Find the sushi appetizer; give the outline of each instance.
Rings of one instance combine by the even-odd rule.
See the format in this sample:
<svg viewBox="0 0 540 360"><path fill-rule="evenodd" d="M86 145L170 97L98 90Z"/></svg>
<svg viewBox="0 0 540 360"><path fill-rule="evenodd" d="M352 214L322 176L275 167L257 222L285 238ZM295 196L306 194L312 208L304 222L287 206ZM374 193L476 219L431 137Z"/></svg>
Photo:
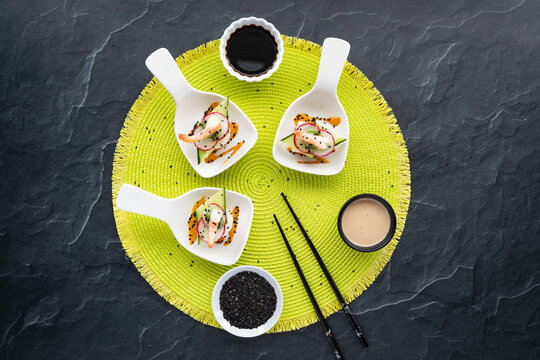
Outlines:
<svg viewBox="0 0 540 360"><path fill-rule="evenodd" d="M295 125L295 129L293 133L280 140L287 145L287 150L292 154L299 157L298 163L329 163L328 156L336 151L338 145L347 140L335 133L335 128L342 120L338 117L323 118L319 117L312 117L304 113L299 113L293 120Z"/></svg>
<svg viewBox="0 0 540 360"><path fill-rule="evenodd" d="M210 105L209 109L205 112L202 120L196 123L189 134L179 134L178 136L181 141L194 144L197 152L197 164L205 163L209 164L225 156L224 164L229 159L241 148L245 141L240 141L234 146L227 149L228 145L232 143L238 132L238 124L229 121L228 108L229 99L227 98L220 103L216 102Z"/></svg>
<svg viewBox="0 0 540 360"><path fill-rule="evenodd" d="M217 244L228 245L232 242L237 229L239 210L238 205L231 210L226 207L226 190L222 189L208 198L204 196L194 204L190 218L188 219L189 239L189 244L193 245L196 241L199 246L203 242L210 248Z"/></svg>

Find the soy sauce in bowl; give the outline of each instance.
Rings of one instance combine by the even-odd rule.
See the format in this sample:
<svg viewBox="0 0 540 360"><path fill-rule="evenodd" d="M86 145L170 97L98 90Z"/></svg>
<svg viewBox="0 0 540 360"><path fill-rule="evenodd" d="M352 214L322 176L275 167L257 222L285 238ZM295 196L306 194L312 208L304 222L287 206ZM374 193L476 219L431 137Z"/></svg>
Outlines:
<svg viewBox="0 0 540 360"><path fill-rule="evenodd" d="M278 48L276 41L271 33L263 27L254 25L247 25L238 29L230 36L226 46L226 56L230 64L234 70L243 75L251 77L263 74L270 70L273 66L277 58Z"/></svg>

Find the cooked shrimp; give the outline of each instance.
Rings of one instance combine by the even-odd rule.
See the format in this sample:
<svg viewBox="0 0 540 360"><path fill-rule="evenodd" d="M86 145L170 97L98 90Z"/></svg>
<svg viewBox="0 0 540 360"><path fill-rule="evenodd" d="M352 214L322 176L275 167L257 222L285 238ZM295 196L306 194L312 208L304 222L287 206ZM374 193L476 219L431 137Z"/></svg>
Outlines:
<svg viewBox="0 0 540 360"><path fill-rule="evenodd" d="M330 146L329 141L328 139L322 136L320 136L308 133L300 130L297 130L293 133L297 136L303 141L319 149L326 149Z"/></svg>
<svg viewBox="0 0 540 360"><path fill-rule="evenodd" d="M215 242L219 224L223 215L222 211L215 209L213 209L210 216L209 229L208 248L212 248Z"/></svg>
<svg viewBox="0 0 540 360"><path fill-rule="evenodd" d="M193 135L179 134L179 139L185 142L190 143L194 143L201 140L213 135L219 130L222 124L220 120L214 119L210 119L207 124L205 129L198 133Z"/></svg>

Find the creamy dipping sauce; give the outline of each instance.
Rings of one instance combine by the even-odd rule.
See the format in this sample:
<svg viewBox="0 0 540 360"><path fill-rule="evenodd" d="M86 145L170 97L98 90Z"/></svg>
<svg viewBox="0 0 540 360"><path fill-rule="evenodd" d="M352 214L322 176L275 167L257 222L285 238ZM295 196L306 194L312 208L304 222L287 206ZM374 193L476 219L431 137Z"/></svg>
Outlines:
<svg viewBox="0 0 540 360"><path fill-rule="evenodd" d="M389 232L391 224L390 215L387 209L378 201L368 198L360 198L350 203L345 209L341 218L341 224L342 230L347 239L354 244L364 247L368 247L376 245L382 241Z"/></svg>

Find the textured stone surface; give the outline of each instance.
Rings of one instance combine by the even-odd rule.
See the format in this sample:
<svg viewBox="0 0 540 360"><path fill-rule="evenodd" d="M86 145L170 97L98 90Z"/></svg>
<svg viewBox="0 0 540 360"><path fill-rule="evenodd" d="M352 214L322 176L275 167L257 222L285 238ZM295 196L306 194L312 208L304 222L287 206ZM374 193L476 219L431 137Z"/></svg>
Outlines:
<svg viewBox="0 0 540 360"><path fill-rule="evenodd" d="M143 64L150 51L163 46L178 54L220 36L223 29L238 17L256 15L272 21L281 32L321 43L326 36L342 37L352 44L349 60L373 80L396 112L410 152L413 186L410 213L403 238L389 264L369 290L351 304L372 345L364 352L340 312L328 318L347 358L384 359L456 359L467 358L524 359L540 358L540 293L539 195L540 89L540 2L533 0L485 1L309 1L272 1L255 5L250 1L27 1L3 0L0 5L0 116L3 127L0 136L0 198L0 359L332 359L321 328L314 324L300 331L264 336L246 341L196 322L161 299L138 273L124 253L116 233L111 204L111 174L114 146L127 111L151 76Z"/></svg>

